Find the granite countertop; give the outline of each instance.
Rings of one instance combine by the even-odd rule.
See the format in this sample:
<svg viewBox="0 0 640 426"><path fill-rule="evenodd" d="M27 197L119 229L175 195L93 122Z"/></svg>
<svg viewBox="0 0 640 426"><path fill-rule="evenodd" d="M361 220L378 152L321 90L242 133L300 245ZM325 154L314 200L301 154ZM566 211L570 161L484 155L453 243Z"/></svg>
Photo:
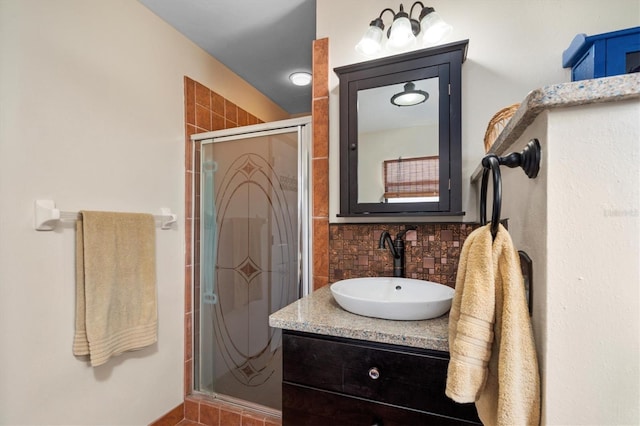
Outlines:
<svg viewBox="0 0 640 426"><path fill-rule="evenodd" d="M493 144L489 152L499 155L505 153L539 114L546 110L557 108L563 108L598 103L619 101L640 98L640 73L622 75L563 83L546 86L532 91L526 96L517 110ZM483 167L479 165L472 175L471 179L472 183L480 177Z"/></svg>
<svg viewBox="0 0 640 426"><path fill-rule="evenodd" d="M322 335L347 338L443 351L448 351L448 313L438 318L418 321L396 321L371 318L353 314L342 309L334 299L328 285L270 315L268 324L273 327Z"/></svg>

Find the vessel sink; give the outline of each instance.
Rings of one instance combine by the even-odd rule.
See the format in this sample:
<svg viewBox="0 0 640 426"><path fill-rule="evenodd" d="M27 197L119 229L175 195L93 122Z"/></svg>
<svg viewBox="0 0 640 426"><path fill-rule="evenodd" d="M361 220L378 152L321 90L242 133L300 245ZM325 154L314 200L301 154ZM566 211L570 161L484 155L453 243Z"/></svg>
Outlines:
<svg viewBox="0 0 640 426"><path fill-rule="evenodd" d="M338 281L330 286L331 293L336 301L343 309L356 314L371 317L393 320L421 320L435 318L444 314L450 309L454 293L454 289L444 285L428 281L407 278L387 277L368 277L364 278L355 278Z"/></svg>

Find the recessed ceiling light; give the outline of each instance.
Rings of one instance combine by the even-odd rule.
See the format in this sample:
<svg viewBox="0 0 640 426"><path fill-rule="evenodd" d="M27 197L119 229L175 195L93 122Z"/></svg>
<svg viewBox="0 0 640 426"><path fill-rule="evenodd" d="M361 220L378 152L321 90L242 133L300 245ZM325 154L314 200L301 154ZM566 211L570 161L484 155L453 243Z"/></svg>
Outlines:
<svg viewBox="0 0 640 426"><path fill-rule="evenodd" d="M312 77L310 73L306 72L293 72L289 77L289 78L294 85L301 86L305 86L310 84L312 79Z"/></svg>

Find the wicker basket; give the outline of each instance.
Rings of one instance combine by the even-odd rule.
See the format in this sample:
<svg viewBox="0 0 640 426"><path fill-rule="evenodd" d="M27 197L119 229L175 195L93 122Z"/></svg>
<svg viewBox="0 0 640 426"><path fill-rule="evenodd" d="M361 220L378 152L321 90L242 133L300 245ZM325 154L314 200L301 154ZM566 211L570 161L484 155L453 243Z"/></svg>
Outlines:
<svg viewBox="0 0 640 426"><path fill-rule="evenodd" d="M513 115L520 105L521 104L517 103L500 110L490 120L487 127L484 138L484 144L485 152L488 152L496 139L505 127Z"/></svg>

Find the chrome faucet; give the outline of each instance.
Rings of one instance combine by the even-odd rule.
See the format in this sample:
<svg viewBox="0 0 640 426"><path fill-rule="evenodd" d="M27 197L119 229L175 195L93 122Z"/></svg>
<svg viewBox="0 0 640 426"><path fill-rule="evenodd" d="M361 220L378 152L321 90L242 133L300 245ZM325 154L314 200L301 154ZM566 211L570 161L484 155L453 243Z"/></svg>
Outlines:
<svg viewBox="0 0 640 426"><path fill-rule="evenodd" d="M394 259L394 266L393 277L405 277L405 246L403 238L407 231L417 229L417 227L413 225L408 225L405 230L399 232L396 236L395 240L392 240L388 231L383 231L380 236L378 248L382 250L388 247Z"/></svg>

